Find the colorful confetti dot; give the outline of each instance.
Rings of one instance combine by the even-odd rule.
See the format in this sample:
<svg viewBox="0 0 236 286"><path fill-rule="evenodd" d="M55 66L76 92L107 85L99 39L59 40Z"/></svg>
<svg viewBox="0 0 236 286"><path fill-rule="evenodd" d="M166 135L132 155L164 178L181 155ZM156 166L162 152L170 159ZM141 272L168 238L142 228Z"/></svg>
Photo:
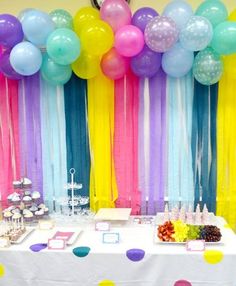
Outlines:
<svg viewBox="0 0 236 286"><path fill-rule="evenodd" d="M82 247L77 247L73 249L73 254L78 257L84 257L88 255L91 249L88 247L84 246Z"/></svg>
<svg viewBox="0 0 236 286"><path fill-rule="evenodd" d="M35 252L39 252L44 249L47 248L47 244L45 243L39 243L32 245L29 247L31 251Z"/></svg>
<svg viewBox="0 0 236 286"><path fill-rule="evenodd" d="M141 249L129 249L131 250L127 250L126 255L130 260L135 262L139 261L143 259L145 255L145 251Z"/></svg>
<svg viewBox="0 0 236 286"><path fill-rule="evenodd" d="M1 263L0 266L0 277L3 277L5 274L5 269L3 265Z"/></svg>
<svg viewBox="0 0 236 286"><path fill-rule="evenodd" d="M220 262L223 258L224 254L223 255L222 251L216 250L206 250L204 253L204 258L207 263L212 264L216 264Z"/></svg>
<svg viewBox="0 0 236 286"><path fill-rule="evenodd" d="M186 280L179 280L175 282L174 286L192 286L192 284Z"/></svg>
<svg viewBox="0 0 236 286"><path fill-rule="evenodd" d="M98 286L115 286L115 283L110 280L104 280L100 282L99 282Z"/></svg>

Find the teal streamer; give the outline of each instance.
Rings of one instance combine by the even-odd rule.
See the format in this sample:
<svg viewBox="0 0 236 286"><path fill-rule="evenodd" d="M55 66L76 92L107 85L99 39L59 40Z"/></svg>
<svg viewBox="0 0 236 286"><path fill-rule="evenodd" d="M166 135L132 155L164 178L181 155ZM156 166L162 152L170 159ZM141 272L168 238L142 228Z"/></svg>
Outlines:
<svg viewBox="0 0 236 286"><path fill-rule="evenodd" d="M42 150L43 172L43 185L45 200L51 211L52 210L58 210L59 202L60 198L66 195L64 187L67 182L66 155L65 121L64 100L64 93L63 86L56 86L47 82L41 78L40 85L40 89L41 93L40 97L41 113L41 124Z"/></svg>
<svg viewBox="0 0 236 286"><path fill-rule="evenodd" d="M218 83L211 86L210 99L210 108L211 112L210 117L211 127L210 134L212 158L210 168L209 187L209 194L207 203L210 212L216 213L216 190L217 184L216 186L217 181L216 176L217 178L217 146L216 142L217 142L216 136L217 128L217 114L218 92Z"/></svg>
<svg viewBox="0 0 236 286"><path fill-rule="evenodd" d="M78 183L82 183L83 187L82 190L76 191L75 194L79 194L85 196L89 196L90 161L89 142L87 119L87 81L77 77L73 74L70 80L64 87L65 112L66 124L66 133L67 155L67 166L68 182L70 181L70 177L69 170L73 167L76 171L74 180Z"/></svg>
<svg viewBox="0 0 236 286"><path fill-rule="evenodd" d="M193 161L193 169L195 176L194 180L195 184L195 199L194 203L195 207L199 202L202 206L206 204L209 210L215 212L216 202L216 120L217 98L218 89L217 85L211 86L205 86L195 81L194 88L193 120L192 127L192 152L194 160Z"/></svg>

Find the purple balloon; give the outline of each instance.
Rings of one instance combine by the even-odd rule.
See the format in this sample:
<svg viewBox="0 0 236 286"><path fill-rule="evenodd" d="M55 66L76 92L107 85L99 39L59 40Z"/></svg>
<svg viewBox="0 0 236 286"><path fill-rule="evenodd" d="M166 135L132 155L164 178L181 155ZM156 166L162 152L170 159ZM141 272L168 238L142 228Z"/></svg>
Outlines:
<svg viewBox="0 0 236 286"><path fill-rule="evenodd" d="M153 8L148 7L144 7L139 9L134 13L134 14L132 18L132 24L136 26L144 32L145 29L147 24L155 17L159 15Z"/></svg>
<svg viewBox="0 0 236 286"><path fill-rule="evenodd" d="M23 40L24 36L21 23L20 22L15 16L8 14L0 14L0 44L4 46L5 47L12 47L14 46Z"/></svg>
<svg viewBox="0 0 236 286"><path fill-rule="evenodd" d="M1 56L0 54L0 71L7 77L11 79L15 79L18 80L23 78L23 76L17 73L13 68L10 63L10 50L6 50Z"/></svg>
<svg viewBox="0 0 236 286"><path fill-rule="evenodd" d="M151 77L155 75L158 71L161 65L161 54L150 50L146 45L141 52L136 56L131 59L131 68L132 70L137 76L142 77Z"/></svg>
<svg viewBox="0 0 236 286"><path fill-rule="evenodd" d="M152 50L156 52L164 52L171 48L177 41L178 39L179 34L178 29L176 24L171 18L164 16L158 16L154 18L146 25L144 36L145 36L145 41L148 47Z"/></svg>

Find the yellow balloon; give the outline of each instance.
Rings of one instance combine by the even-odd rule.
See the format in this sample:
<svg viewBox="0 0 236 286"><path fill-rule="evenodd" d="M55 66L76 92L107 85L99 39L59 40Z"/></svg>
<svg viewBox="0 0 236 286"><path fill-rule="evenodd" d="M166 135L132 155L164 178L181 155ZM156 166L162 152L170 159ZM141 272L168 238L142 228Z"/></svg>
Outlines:
<svg viewBox="0 0 236 286"><path fill-rule="evenodd" d="M75 32L79 35L80 35L83 25L88 21L95 20L100 18L99 12L97 9L90 7L84 7L77 11L77 12L74 17L73 21L74 27Z"/></svg>
<svg viewBox="0 0 236 286"><path fill-rule="evenodd" d="M236 21L236 9L234 10L230 13L229 20L232 21Z"/></svg>
<svg viewBox="0 0 236 286"><path fill-rule="evenodd" d="M236 79L236 54L232 54L232 55L225 56L223 60L224 62L224 68L225 74L226 72L228 76L233 79Z"/></svg>
<svg viewBox="0 0 236 286"><path fill-rule="evenodd" d="M96 76L100 71L100 59L98 56L90 55L83 51L78 59L71 65L72 67L73 72L79 77L83 79L90 79Z"/></svg>
<svg viewBox="0 0 236 286"><path fill-rule="evenodd" d="M97 55L101 55L107 52L113 46L114 40L114 35L112 29L106 22L99 20L93 20L95 21L86 22L83 26L83 28L81 32L80 37L83 49L89 54Z"/></svg>

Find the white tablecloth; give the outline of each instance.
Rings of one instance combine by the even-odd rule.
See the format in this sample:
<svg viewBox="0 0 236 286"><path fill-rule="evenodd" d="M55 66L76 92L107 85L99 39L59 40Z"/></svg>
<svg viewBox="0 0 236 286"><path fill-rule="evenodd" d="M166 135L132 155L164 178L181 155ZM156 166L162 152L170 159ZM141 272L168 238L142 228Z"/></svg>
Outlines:
<svg viewBox="0 0 236 286"><path fill-rule="evenodd" d="M82 225L83 230L75 244L62 251L55 251L44 249L39 252L32 252L29 247L36 243L45 243L50 235L49 231L45 231L35 230L22 244L13 246L7 249L0 250L0 265L5 272L3 276L0 275L0 286L89 286L96 285L105 280L111 281L115 284L106 283L101 285L132 286L174 286L175 282L179 280L185 280L190 282L194 286L236 286L236 239L232 230L223 227L225 223L224 220L219 218L218 222L222 224L223 231L223 245L207 245L207 250L216 250L223 253L223 258L219 263L213 264L208 263L204 258L204 252L187 252L184 245L162 245L154 242L154 226L148 225L136 225L128 224L121 227L117 226L112 227L111 232L119 232L120 236L120 243L116 245L102 244L102 232L96 232L94 229L94 224ZM133 261L126 255L128 251L132 252L132 249L138 249L143 250L144 257L138 261ZM73 249L82 246L90 247L90 251L88 255L84 257L78 257L73 254ZM54 229L51 233L55 233Z"/></svg>

